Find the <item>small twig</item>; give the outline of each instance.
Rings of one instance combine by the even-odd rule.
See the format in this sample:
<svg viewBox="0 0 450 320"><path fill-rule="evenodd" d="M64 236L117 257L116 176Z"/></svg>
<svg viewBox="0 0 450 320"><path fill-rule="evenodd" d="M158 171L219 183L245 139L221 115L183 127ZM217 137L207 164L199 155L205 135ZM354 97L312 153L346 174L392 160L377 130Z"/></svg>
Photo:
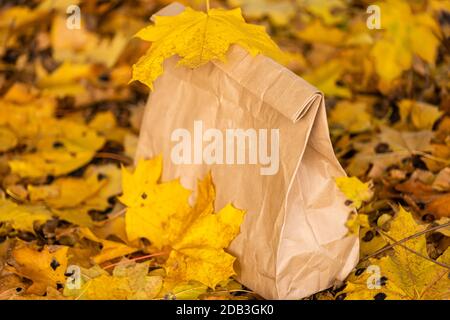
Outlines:
<svg viewBox="0 0 450 320"><path fill-rule="evenodd" d="M397 245L399 245L410 240L418 237L424 234L440 229L450 226L450 222L448 222L441 225L436 226L429 229L424 230L402 239L398 241L396 241L391 244L376 251L376 252L369 255L362 259L361 261L364 261L370 258L378 255L392 248Z"/></svg>
<svg viewBox="0 0 450 320"><path fill-rule="evenodd" d="M170 252L165 251L164 252L160 252L148 255L138 257L130 259L126 262L129 262L134 261L134 262L138 261L155 257L167 255ZM103 269L108 269L124 263L123 261L116 263L105 266Z"/></svg>
<svg viewBox="0 0 450 320"><path fill-rule="evenodd" d="M116 160L121 162L127 165L131 165L133 162L133 161L130 157L123 155L105 152L100 152L95 155L95 158L102 158Z"/></svg>
<svg viewBox="0 0 450 320"><path fill-rule="evenodd" d="M450 164L450 161L442 158L436 157L421 151L414 151L411 153L422 156L431 160L442 163L447 165Z"/></svg>
<svg viewBox="0 0 450 320"><path fill-rule="evenodd" d="M108 219L105 221L109 221L115 219L120 216L121 216L125 213L126 213L127 208L124 208L116 212L112 213L108 215Z"/></svg>
<svg viewBox="0 0 450 320"><path fill-rule="evenodd" d="M84 294L88 289L92 283L93 282L88 282L86 288L85 287L83 291L81 291L81 292L75 299L75 300L79 300Z"/></svg>
<svg viewBox="0 0 450 320"><path fill-rule="evenodd" d="M20 196L18 195L8 188L4 192L16 201L20 203L24 203L24 199L20 198Z"/></svg>
<svg viewBox="0 0 450 320"><path fill-rule="evenodd" d="M249 290L239 289L236 289L232 290L223 290L211 292L211 294L220 293L227 293L242 292L246 293L255 294L255 292Z"/></svg>
<svg viewBox="0 0 450 320"><path fill-rule="evenodd" d="M198 290L196 289L201 289L205 288L203 286L199 286L199 287L190 288L179 292L173 295L176 297L177 295L191 291ZM160 298L158 299L154 299L157 300L165 300L164 298Z"/></svg>
<svg viewBox="0 0 450 320"><path fill-rule="evenodd" d="M7 299L14 295L14 294L18 292L16 290L15 288L11 288L9 289L8 289L2 292L0 292L0 300L3 300L5 298Z"/></svg>
<svg viewBox="0 0 450 320"><path fill-rule="evenodd" d="M446 263L439 262L428 257L400 243L396 244L400 246L410 252L420 257L438 265L445 268L450 269L450 265L444 264ZM379 232L384 236L390 239L391 241L398 242L397 240L388 235L380 229L378 228L376 228L378 232Z"/></svg>

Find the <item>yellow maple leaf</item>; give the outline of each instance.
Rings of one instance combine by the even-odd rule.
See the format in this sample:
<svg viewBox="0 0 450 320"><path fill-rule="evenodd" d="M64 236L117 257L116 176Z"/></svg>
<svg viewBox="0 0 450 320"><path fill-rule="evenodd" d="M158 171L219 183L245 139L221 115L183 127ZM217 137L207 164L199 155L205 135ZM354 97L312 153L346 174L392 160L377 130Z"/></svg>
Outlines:
<svg viewBox="0 0 450 320"><path fill-rule="evenodd" d="M86 89L84 85L81 81L81 79L93 78L92 66L88 64L77 64L66 61L56 69L56 70L49 74L43 75L37 82L37 86L47 95L60 97L69 95L74 96L82 94L86 92Z"/></svg>
<svg viewBox="0 0 450 320"><path fill-rule="evenodd" d="M84 206L80 206L80 207L60 209L52 209L52 213L60 219L60 220L64 220L78 226L83 227L89 227L87 228L93 227L97 224L94 222L89 214L90 209Z"/></svg>
<svg viewBox="0 0 450 320"><path fill-rule="evenodd" d="M434 124L441 116L444 113L440 111L438 107L422 102L406 99L399 101L399 107L401 119L404 123L410 122L414 129L423 130L432 130Z"/></svg>
<svg viewBox="0 0 450 320"><path fill-rule="evenodd" d="M305 27L294 34L299 38L309 43L321 43L328 44L334 46L338 46L342 44L346 35L343 31L338 28L325 26L319 19L315 19Z"/></svg>
<svg viewBox="0 0 450 320"><path fill-rule="evenodd" d="M228 4L232 7L241 7L243 12L246 17L253 19L260 19L267 16L272 23L276 26L286 26L295 15L295 11L296 7L290 0L245 0L227 0Z"/></svg>
<svg viewBox="0 0 450 320"><path fill-rule="evenodd" d="M42 294L46 292L47 287L56 288L57 284L63 284L65 281L65 272L67 268L68 257L67 257L68 247L62 246L46 246L40 251L28 245L20 244L12 250L12 259L13 272L14 272L33 281L32 286L27 289L27 293L34 294Z"/></svg>
<svg viewBox="0 0 450 320"><path fill-rule="evenodd" d="M53 209L74 208L85 208L87 212L92 209L102 211L106 210L110 205L107 200L111 197L121 193L120 178L120 171L117 166L111 164L100 166L89 166L81 178L69 177L63 177L55 179L52 183L45 185L27 185L29 196L31 202L38 202L43 201L45 204Z"/></svg>
<svg viewBox="0 0 450 320"><path fill-rule="evenodd" d="M96 267L86 270L82 270L81 277L81 284L79 288L73 288L66 286L64 290L64 295L78 299L83 300L131 300L152 299L157 296L161 289L163 281L161 276L151 276L147 274L150 266L150 262L138 263L124 261L114 268L112 276L107 272Z"/></svg>
<svg viewBox="0 0 450 320"><path fill-rule="evenodd" d="M343 100L338 102L332 110L330 114L330 121L332 125L338 125L340 129L347 131L351 133L357 133L365 131L371 129L372 125L371 116L369 112L367 112L367 104L363 101L356 101L354 102L346 100Z"/></svg>
<svg viewBox="0 0 450 320"><path fill-rule="evenodd" d="M264 54L278 61L284 61L285 57L278 47L265 32L264 27L245 23L240 9L229 10L217 9L211 9L207 13L196 11L188 7L185 11L178 15L171 17L157 16L154 24L139 31L136 36L146 41L152 42L151 48L133 67L133 80L137 80L145 84L153 90L153 81L163 73L163 61L172 56L177 55L181 58L178 64L184 66L195 68L214 60L225 61L227 53L231 45L236 44L242 47L253 55Z"/></svg>
<svg viewBox="0 0 450 320"><path fill-rule="evenodd" d="M102 248L100 253L93 257L92 256L92 260L97 264L101 264L103 262L111 260L134 252L138 250L137 248L130 247L127 245L119 242L101 239L94 234L90 229L86 228L80 228L80 234L84 237L92 241L97 242L102 244Z"/></svg>
<svg viewBox="0 0 450 320"><path fill-rule="evenodd" d="M346 287L343 291L347 299L394 299L411 300L422 299L426 300L431 299L441 300L450 298L450 280L448 276L448 269L421 257L409 251L400 245L395 245L393 249L393 253L380 259L370 259L371 269L359 269L349 277ZM386 241L392 244L394 240L398 241L424 230L426 226L417 224L411 214L401 207L399 211L391 222L390 229L387 233ZM428 258L426 239L423 235L404 242L405 246ZM450 251L446 250L436 261L449 265L450 260ZM379 270L380 274L376 275L379 279L374 278L374 270ZM368 288L368 283L375 286Z"/></svg>
<svg viewBox="0 0 450 320"><path fill-rule="evenodd" d="M53 208L67 208L79 206L84 200L96 193L106 184L106 180L101 180L94 176L90 176L85 179L81 179L69 177L59 178L49 185L38 186L28 185L28 190L31 202L44 200L47 205ZM77 189L77 193L73 191Z"/></svg>
<svg viewBox="0 0 450 320"><path fill-rule="evenodd" d="M375 42L371 52L371 55L375 62L375 68L382 81L389 82L400 76L402 72L408 69L412 66L413 56L416 55L433 65L436 59L438 46L440 41L436 35L440 34L439 27L433 18L427 13L414 14L408 2L403 0L389 0L378 4L382 13L382 21L383 35L381 39Z"/></svg>
<svg viewBox="0 0 450 320"><path fill-rule="evenodd" d="M93 119L89 122L88 126L104 136L111 141L115 141L122 144L124 143L124 140L129 131L122 127L118 126L117 121L114 115L111 111L101 112L97 113Z"/></svg>
<svg viewBox="0 0 450 320"><path fill-rule="evenodd" d="M303 9L305 9L310 12L313 16L319 17L328 25L335 25L344 21L345 19L345 10L346 4L341 0L297 0L298 5Z"/></svg>
<svg viewBox="0 0 450 320"><path fill-rule="evenodd" d="M355 208L359 208L364 201L368 201L373 197L373 192L371 188L371 182L364 183L360 181L357 177L340 177L335 179L337 186L352 203Z"/></svg>
<svg viewBox="0 0 450 320"><path fill-rule="evenodd" d="M0 39L2 39L4 35L8 35L8 28L15 30L21 28L37 21L46 17L49 13L44 10L35 10L30 8L26 6L14 6L0 12Z"/></svg>
<svg viewBox="0 0 450 320"><path fill-rule="evenodd" d="M233 265L235 258L224 251L229 244L237 234L244 215L244 211L236 209L232 205L228 205L218 212L214 213L215 190L210 175L198 183L198 198L196 204L191 208L187 202L191 192L183 188L178 180L158 184L157 182L161 174L162 159L159 157L152 160L141 160L133 174L124 169L123 177L123 196L119 199L127 206L126 221L127 234L131 241L139 237L146 237L156 249L168 252L168 258L165 264L168 277L182 281L195 280L213 288L221 281L226 279L234 274Z"/></svg>
<svg viewBox="0 0 450 320"><path fill-rule="evenodd" d="M16 135L13 131L6 127L1 127L0 125L0 152L4 152L9 150L17 146L18 142L18 138Z"/></svg>
<svg viewBox="0 0 450 320"><path fill-rule="evenodd" d="M33 225L35 221L40 222L44 222L52 218L52 214L49 210L42 206L22 205L17 204L9 200L3 199L0 198L0 222L6 222L10 224L14 229L23 231L34 232Z"/></svg>
<svg viewBox="0 0 450 320"><path fill-rule="evenodd" d="M9 101L5 99L0 99L0 108L2 111L0 114L0 125L9 128L22 143L24 139L34 139L40 132L44 123L48 120L53 118L53 115L56 108L56 100L49 98L33 98L33 101L29 101L24 103L18 103L15 101Z"/></svg>
<svg viewBox="0 0 450 320"><path fill-rule="evenodd" d="M130 241L134 241L140 237L144 237L151 240L153 245L159 249L172 243L181 231L184 224L183 218L189 214L190 210L188 203L188 199L191 193L190 191L182 187L179 181L173 181L157 184L161 174L162 166L162 158L158 157L148 161L141 160L138 164L133 174L124 168L122 171L122 183L123 195L119 198L121 202L127 206L126 223L127 234Z"/></svg>
<svg viewBox="0 0 450 320"><path fill-rule="evenodd" d="M90 161L95 154L95 152L103 146L105 139L99 136L95 131L88 128L87 126L66 120L46 119L47 122L40 124L38 140L35 141L36 149L32 152L19 155L15 158L9 161L9 165L13 173L17 173L21 177L28 177L33 178L44 177L50 174L56 176L68 173L84 165Z"/></svg>
<svg viewBox="0 0 450 320"><path fill-rule="evenodd" d="M338 58L330 61L303 75L304 79L309 82L316 86L327 95L339 97L348 98L351 96L351 91L346 87L338 85L338 82L345 71L345 61L339 61Z"/></svg>
<svg viewBox="0 0 450 320"><path fill-rule="evenodd" d="M79 29L73 30L66 27L66 17L61 15L55 15L52 25L50 33L54 59L58 61L81 63L103 63L109 68L115 64L128 42L129 38L124 35L121 31L116 32L114 36L111 40L100 38L97 34L88 31L83 22ZM131 21L127 26L129 28L132 26ZM128 28L126 31L129 32Z"/></svg>

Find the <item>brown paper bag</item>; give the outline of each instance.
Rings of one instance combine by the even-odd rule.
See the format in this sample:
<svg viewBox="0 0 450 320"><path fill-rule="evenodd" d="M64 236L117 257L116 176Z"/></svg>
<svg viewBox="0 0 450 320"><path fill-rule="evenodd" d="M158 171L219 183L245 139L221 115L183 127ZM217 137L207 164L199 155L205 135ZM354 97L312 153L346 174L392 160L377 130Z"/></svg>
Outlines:
<svg viewBox="0 0 450 320"><path fill-rule="evenodd" d="M341 193L336 187L334 178L345 174L335 157L329 136L323 95L315 88L284 67L264 56L253 57L244 50L236 46L229 51L227 63L213 62L194 70L176 66L177 58L173 57L164 63L164 73L155 83L154 91L150 95L141 129L136 158L149 158L162 154L164 159L163 180L179 178L185 187L195 190L197 181L211 171L217 191L216 207L220 208L231 201L235 207L248 210L240 233L230 246L228 251L237 257L236 270L239 281L265 298L272 299L298 299L330 287L337 280L343 280L357 263L359 247L357 236L348 236L345 224L350 212ZM168 7L162 12L166 15L178 13L182 6Z"/></svg>

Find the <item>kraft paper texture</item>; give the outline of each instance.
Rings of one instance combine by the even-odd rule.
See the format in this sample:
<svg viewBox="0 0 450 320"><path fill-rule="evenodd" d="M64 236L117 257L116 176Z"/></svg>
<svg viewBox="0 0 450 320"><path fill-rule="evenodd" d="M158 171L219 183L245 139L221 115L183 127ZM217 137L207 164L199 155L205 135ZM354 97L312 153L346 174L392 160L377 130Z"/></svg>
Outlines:
<svg viewBox="0 0 450 320"><path fill-rule="evenodd" d="M194 70L176 66L177 56L165 61L163 75L156 80L154 90L150 95L142 124L136 158L149 158L162 154L164 159L163 181L179 178L186 188L195 190L197 182L211 170L217 193L216 210L231 202L236 207L247 211L240 233L227 250L237 258L235 269L240 282L266 299L299 299L330 287L338 280L343 281L358 261L359 244L357 236L349 236L345 224L351 210L345 204L345 198L335 185L334 178L346 175L335 156L330 142L323 95L314 87L284 67L262 55L253 57L244 50L234 45L230 50L227 63L213 62ZM212 127L224 131L228 129L279 129L279 169L275 175L261 175L261 164L174 164L171 158L172 149L176 143L171 140L172 133L179 128L183 128L194 134L194 121L202 121L203 132ZM172 15L179 13L184 8L177 4L165 8L161 14Z"/></svg>

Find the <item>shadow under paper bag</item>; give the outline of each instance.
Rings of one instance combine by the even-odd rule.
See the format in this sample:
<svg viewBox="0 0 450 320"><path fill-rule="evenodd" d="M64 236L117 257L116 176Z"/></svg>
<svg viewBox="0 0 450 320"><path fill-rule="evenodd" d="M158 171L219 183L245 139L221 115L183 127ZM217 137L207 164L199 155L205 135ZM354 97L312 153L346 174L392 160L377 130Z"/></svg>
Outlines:
<svg viewBox="0 0 450 320"><path fill-rule="evenodd" d="M229 252L237 257L237 280L266 299L299 299L330 287L338 280L343 281L358 261L359 244L357 236L349 236L345 225L351 209L345 205L345 198L335 185L334 178L346 175L335 156L330 142L323 95L318 90L290 71L267 57L260 55L253 57L238 46L234 46L229 50L227 63L211 62L194 70L176 66L178 58L174 56L165 62L163 75L156 80L154 90L150 96L143 121L137 150L136 159L153 157L162 154L164 160L163 181L180 177L182 185L195 191L197 181L211 171L217 192L216 208L221 208L230 202L236 207L247 211L240 233L229 247ZM226 129L254 130L258 139L265 136L260 134L266 132L269 154L273 145L270 132L278 131L279 163L268 170L268 164L250 162L250 139L246 139L244 150L235 149L235 156L243 150L247 164L210 164L204 159L194 159L195 140L192 149L192 162L180 164L172 159L175 143L171 135L178 129L187 129L194 141L194 131L199 131L201 125L202 134L209 129L218 129L226 137ZM178 14L184 8L179 5L170 5L157 14L172 15ZM226 153L226 141L222 142Z"/></svg>

